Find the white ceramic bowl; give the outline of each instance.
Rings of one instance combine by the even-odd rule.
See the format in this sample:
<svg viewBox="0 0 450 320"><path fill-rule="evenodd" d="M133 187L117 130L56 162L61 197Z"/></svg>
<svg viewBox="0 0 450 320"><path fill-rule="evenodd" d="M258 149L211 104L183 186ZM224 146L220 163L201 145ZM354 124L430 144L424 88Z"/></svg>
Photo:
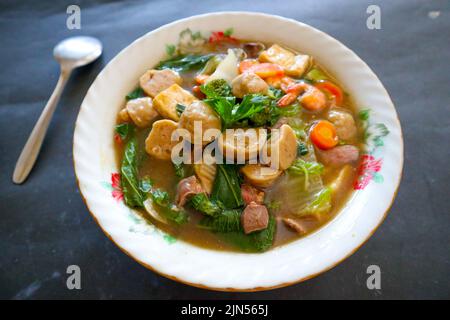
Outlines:
<svg viewBox="0 0 450 320"><path fill-rule="evenodd" d="M381 82L366 64L352 51L330 36L308 25L289 19L265 14L242 12L223 12L190 17L164 26L148 33L132 43L111 60L91 86L82 104L76 124L73 150L75 170L81 192L90 212L108 237L130 256L143 265L169 278L195 286L218 290L245 291L264 290L284 286L310 278L333 267L358 249L371 235L383 220L392 203L400 182L403 163L403 144L400 124L393 104ZM313 56L327 70L332 73L352 96L358 106L370 109L369 125L376 131L376 124L383 123L390 132L387 136L368 142L365 165L361 170L363 177L344 209L329 223L309 236L261 254L236 253L207 250L175 239L146 222L137 214L126 207L120 199L121 194L116 182L118 169L115 159L113 140L113 130L117 113L124 102L124 96L136 86L139 76L146 70L154 66L165 57L165 44L177 43L179 33L188 27L192 30L207 33L234 27L234 35L239 38L278 43Z"/></svg>

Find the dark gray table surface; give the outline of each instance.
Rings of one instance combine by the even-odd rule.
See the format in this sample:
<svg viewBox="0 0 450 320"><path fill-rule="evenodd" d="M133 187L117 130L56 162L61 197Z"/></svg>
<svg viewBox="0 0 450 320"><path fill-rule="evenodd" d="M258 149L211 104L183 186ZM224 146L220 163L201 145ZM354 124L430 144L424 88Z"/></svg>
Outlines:
<svg viewBox="0 0 450 320"><path fill-rule="evenodd" d="M450 298L450 203L450 1L293 1L237 1L109 1L2 1L0 5L0 152L1 156L0 185L0 298L34 299L57 298L139 298L158 299L181 298L270 298L277 299L350 298L384 299L399 298ZM389 91L400 117L405 141L405 163L401 187L388 217L374 235L359 251L330 271L306 282L273 291L254 293L220 293L190 287L161 277L139 265L123 253L105 236L89 214L79 194L75 180L72 162L72 143L74 124L81 102L88 88L106 63L131 42L149 31L177 19L201 13L226 10L260 11L290 17L325 31L355 51L376 73ZM11 178L15 162L58 77L58 65L52 59L52 48L60 39L79 34L96 36L104 43L104 54L100 61L73 74L59 104L37 163L27 182L21 186L13 185ZM66 289L66 267L72 264L80 265L82 272L82 290ZM379 265L382 272L382 289L374 291L366 288L366 267L373 264ZM81 8L82 30L67 30L66 25L66 7L77 3ZM371 3L381 7L381 30L369 30L366 26L367 8Z"/></svg>

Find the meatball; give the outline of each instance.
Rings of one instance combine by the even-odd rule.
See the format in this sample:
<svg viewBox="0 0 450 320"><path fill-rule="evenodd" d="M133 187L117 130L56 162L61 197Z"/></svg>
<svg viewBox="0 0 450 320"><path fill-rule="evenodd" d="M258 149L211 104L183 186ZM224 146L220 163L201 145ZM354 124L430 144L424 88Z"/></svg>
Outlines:
<svg viewBox="0 0 450 320"><path fill-rule="evenodd" d="M178 73L172 70L167 69L163 70L155 70L151 69L153 70L149 70L140 77L140 86L144 91L145 93L153 98L157 95L162 91L168 88L174 84L182 84L182 79Z"/></svg>
<svg viewBox="0 0 450 320"><path fill-rule="evenodd" d="M209 137L205 137L205 131L209 129L216 129L220 134L221 126L221 120L213 110L205 103L201 101L194 101L184 110L180 118L179 123L180 128L183 128L189 131L191 135L191 141L194 141L195 136L194 134L195 122L199 122L201 124L202 134L202 145L205 145L214 140L214 136ZM200 131L195 134L199 135Z"/></svg>
<svg viewBox="0 0 450 320"><path fill-rule="evenodd" d="M267 83L261 78L257 75L253 73L244 73L236 77L232 82L232 92L236 97L241 98L247 94L257 94L255 93L267 94L269 87Z"/></svg>
<svg viewBox="0 0 450 320"><path fill-rule="evenodd" d="M351 113L344 109L340 108L332 108L328 114L328 120L334 124L336 128L336 132L339 138L345 141L353 141L355 138L357 133L357 129L354 118Z"/></svg>
<svg viewBox="0 0 450 320"><path fill-rule="evenodd" d="M126 117L125 114L134 122L137 127L144 128L150 126L153 121L158 117L158 113L153 106L152 99L148 97L141 98L135 99L128 101L124 110L122 110L120 114L123 119Z"/></svg>

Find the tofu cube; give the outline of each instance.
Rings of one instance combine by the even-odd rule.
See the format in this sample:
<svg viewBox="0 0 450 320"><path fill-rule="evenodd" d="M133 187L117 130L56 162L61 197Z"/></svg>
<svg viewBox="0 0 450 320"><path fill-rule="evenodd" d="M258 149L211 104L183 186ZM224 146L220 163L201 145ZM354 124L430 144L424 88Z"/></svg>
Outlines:
<svg viewBox="0 0 450 320"><path fill-rule="evenodd" d="M296 55L292 52L276 44L274 44L268 49L262 52L259 57L259 61L263 62L267 62L277 64L283 67L286 74L290 76L297 77L301 77L308 68L310 63L310 57L307 55Z"/></svg>
<svg viewBox="0 0 450 320"><path fill-rule="evenodd" d="M162 117L170 119L175 121L179 121L179 116L176 110L176 105L181 104L187 106L189 106L193 101L197 100L191 93L187 91L182 88L177 84L173 84L173 85L159 93L153 100L153 105L158 112Z"/></svg>

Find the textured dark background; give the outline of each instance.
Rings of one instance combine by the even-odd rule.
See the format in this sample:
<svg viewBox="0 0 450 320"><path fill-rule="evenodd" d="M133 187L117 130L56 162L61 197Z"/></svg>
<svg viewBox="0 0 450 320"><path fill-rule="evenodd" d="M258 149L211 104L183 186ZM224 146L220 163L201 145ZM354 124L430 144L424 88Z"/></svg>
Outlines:
<svg viewBox="0 0 450 320"><path fill-rule="evenodd" d="M0 160L0 298L34 299L55 298L142 298L157 299L180 298L261 298L290 299L332 298L450 298L450 204L450 142L450 1L294 1L238 0L216 1L75 1L1 1L0 5ZM221 293L193 288L161 277L147 270L122 253L102 232L91 217L82 201L76 186L72 162L72 137L79 106L89 86L106 63L131 42L149 31L174 20L196 14L223 10L243 10L267 12L293 18L325 31L355 51L376 73L389 91L399 114L405 139L405 166L399 194L386 220L370 240L355 254L332 270L304 283L272 291L256 293ZM101 60L74 73L66 88L54 117L37 164L26 183L21 186L12 185L11 178L15 162L58 77L58 65L52 59L52 48L60 39L78 34L93 35L104 43L104 54ZM65 286L66 269L69 264L78 264L82 270L82 290L69 291ZM366 267L372 264L380 265L382 272L382 290L372 292L366 288ZM81 6L82 30L66 29L66 9L69 4L77 4ZM381 6L381 30L367 30L366 25L366 9L371 3Z"/></svg>

